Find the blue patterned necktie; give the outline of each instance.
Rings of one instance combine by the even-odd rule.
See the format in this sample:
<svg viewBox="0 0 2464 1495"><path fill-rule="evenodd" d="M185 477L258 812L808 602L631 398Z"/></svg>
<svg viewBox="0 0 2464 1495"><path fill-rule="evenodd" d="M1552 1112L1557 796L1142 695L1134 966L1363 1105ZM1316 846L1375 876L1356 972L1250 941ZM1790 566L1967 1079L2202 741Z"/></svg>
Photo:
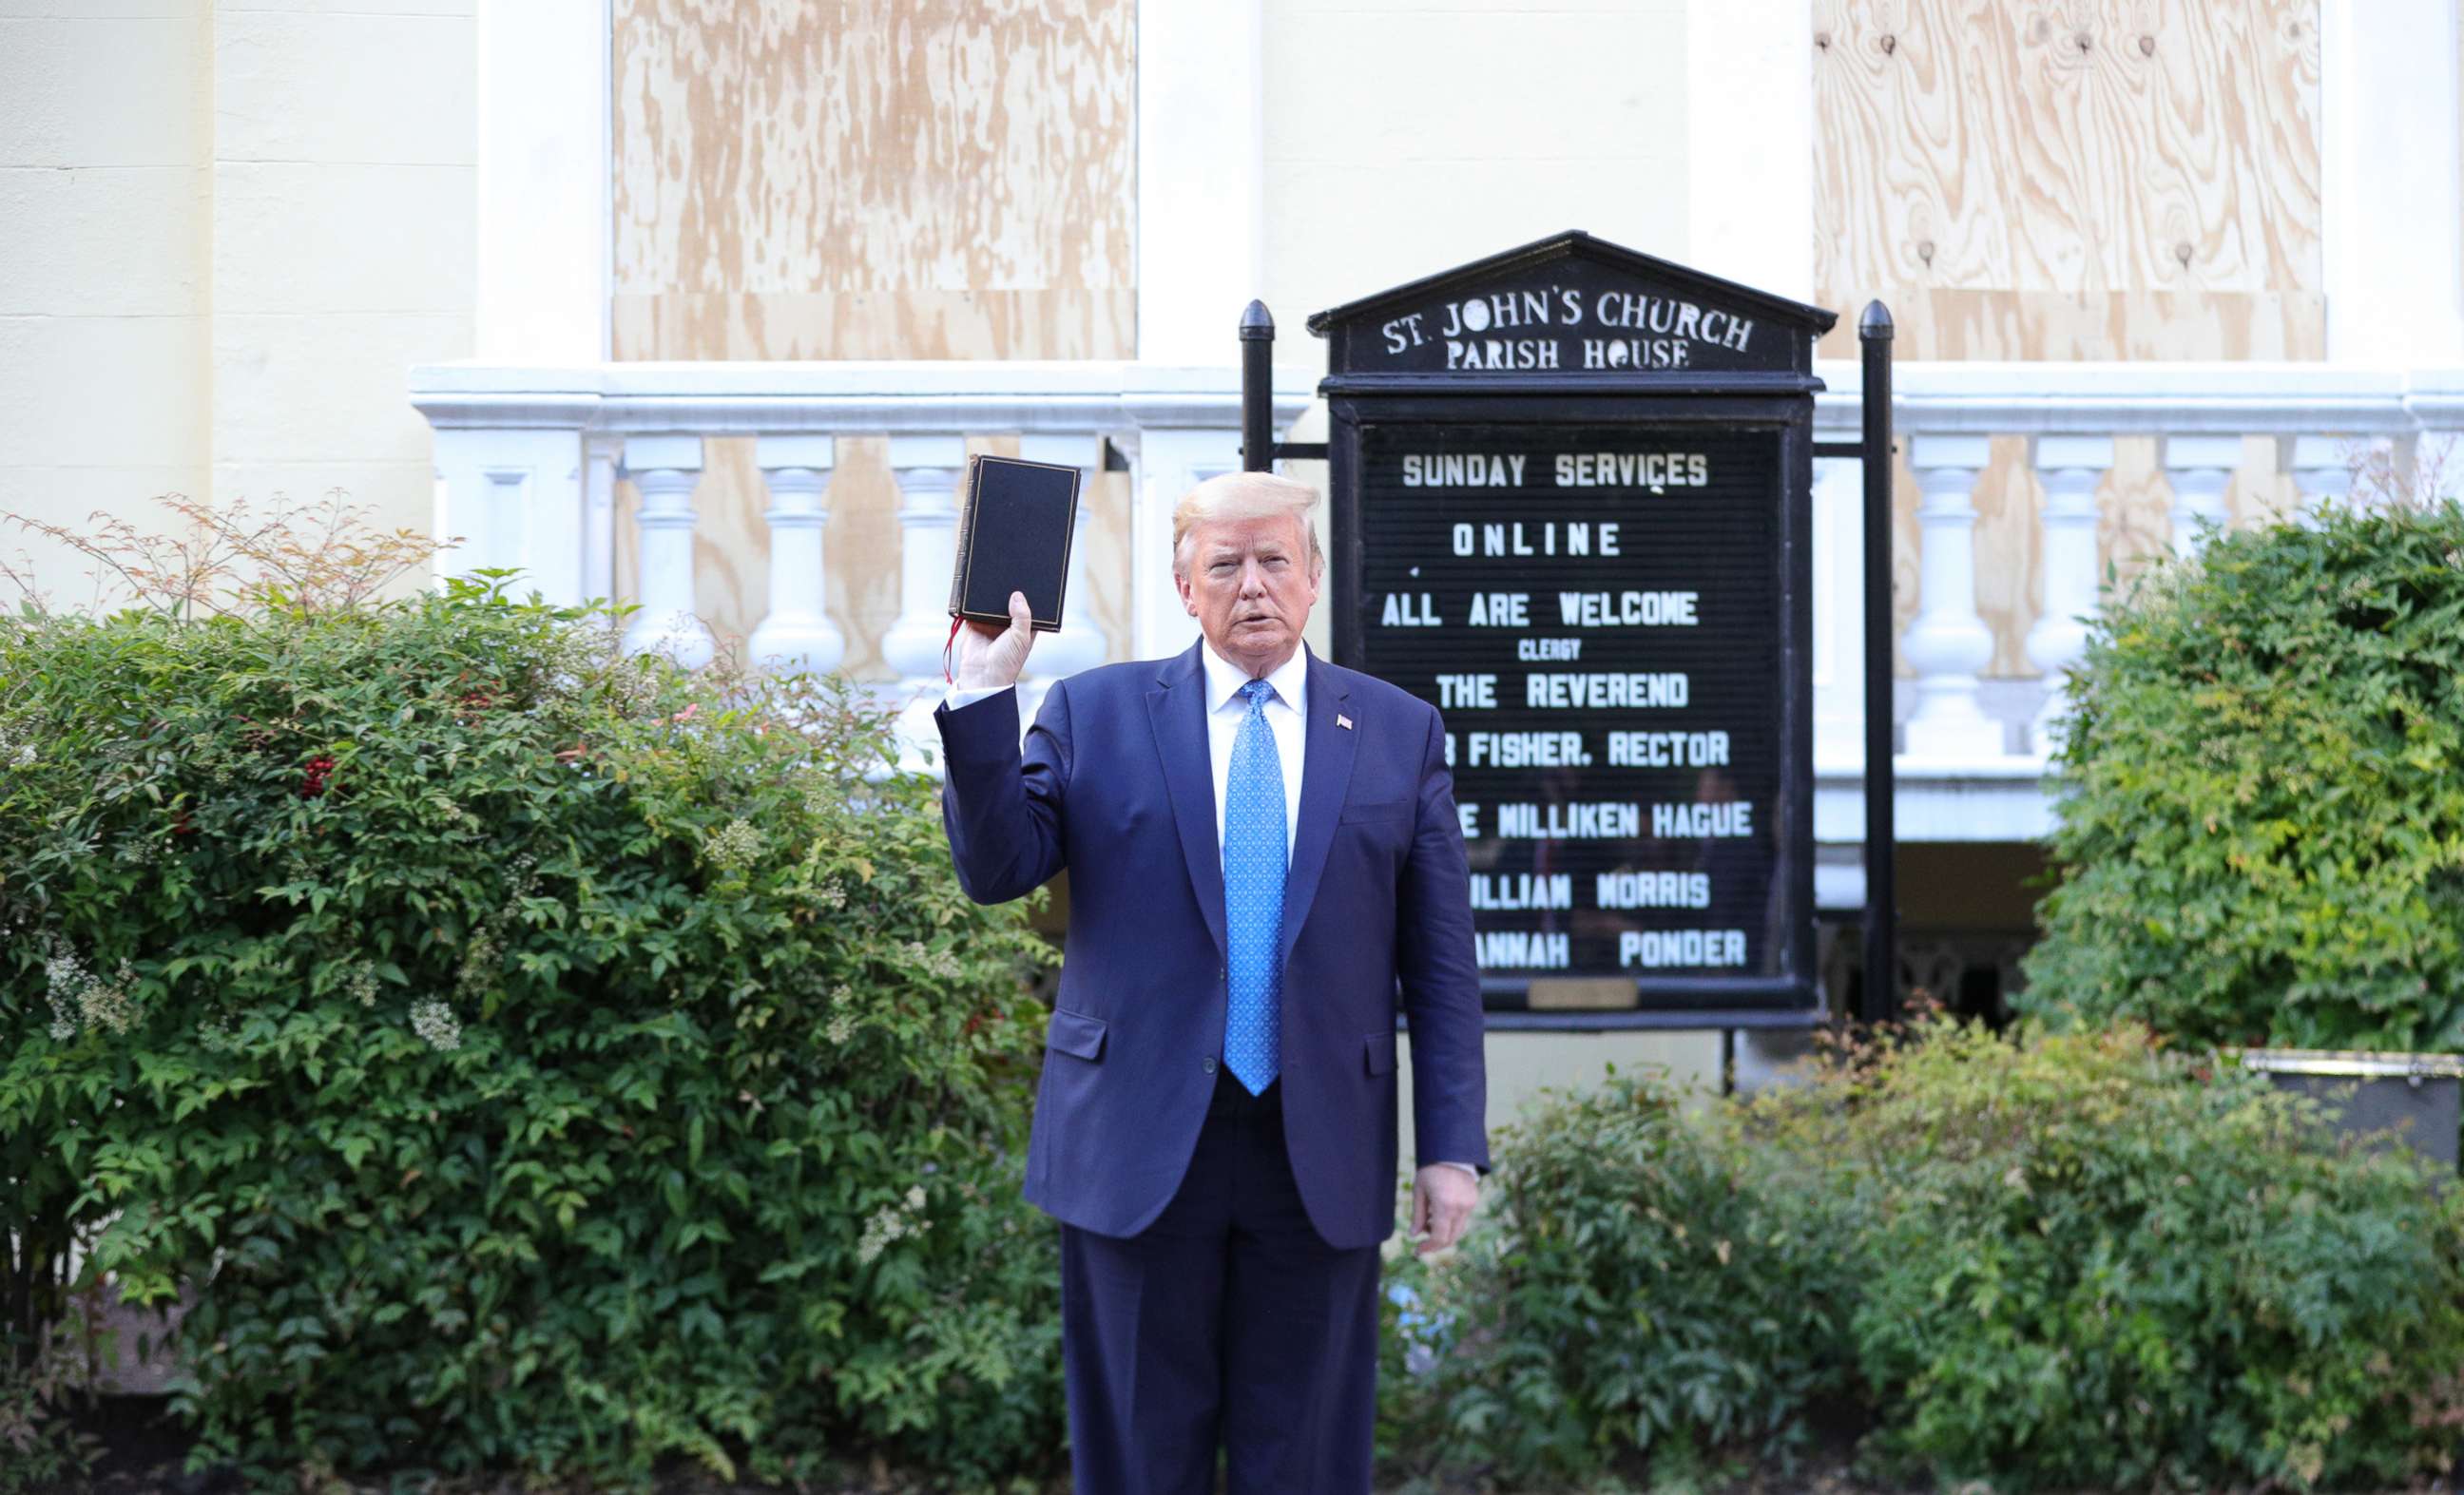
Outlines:
<svg viewBox="0 0 2464 1495"><path fill-rule="evenodd" d="M1280 758L1263 706L1274 690L1265 680L1250 680L1240 688L1248 704L1236 734L1229 763L1225 799L1223 863L1228 950L1228 999L1224 1045L1224 1064L1252 1094L1261 1093L1276 1077L1279 1066L1281 964L1278 960L1287 859L1286 801Z"/></svg>

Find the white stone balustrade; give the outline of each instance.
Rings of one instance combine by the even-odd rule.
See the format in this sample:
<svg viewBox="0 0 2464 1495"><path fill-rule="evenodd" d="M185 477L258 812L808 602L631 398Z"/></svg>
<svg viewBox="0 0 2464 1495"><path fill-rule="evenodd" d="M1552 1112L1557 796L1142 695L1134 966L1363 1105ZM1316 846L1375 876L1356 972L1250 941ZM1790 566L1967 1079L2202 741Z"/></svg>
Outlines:
<svg viewBox="0 0 2464 1495"><path fill-rule="evenodd" d="M2172 548L2177 556L2189 558L2200 549L2208 526L2222 528L2229 518L2226 495L2242 459L2242 444L2238 434L2172 434L2164 439L2164 464L2174 497L2169 511Z"/></svg>
<svg viewBox="0 0 2464 1495"><path fill-rule="evenodd" d="M883 640L882 656L899 677L889 693L899 708L903 764L912 767L929 766L937 755L938 737L930 718L947 685L944 661L952 643L949 599L956 560L957 489L966 458L965 438L953 434L892 435L888 456L901 495L897 517L902 536L900 614Z"/></svg>
<svg viewBox="0 0 2464 1495"><path fill-rule="evenodd" d="M843 632L825 612L825 530L828 513L825 497L835 461L835 439L825 435L761 436L757 442L757 465L764 475L771 501L763 516L769 526L769 608L748 640L749 662L763 670L825 673L837 668L846 653Z"/></svg>
<svg viewBox="0 0 2464 1495"><path fill-rule="evenodd" d="M1018 436L1023 456L1076 464L1091 484L1108 442L1129 465L1128 574L1089 580L1089 518L1073 537L1067 627L1038 639L1022 705L1029 711L1053 679L1108 659L1168 655L1196 636L1170 584L1170 510L1196 480L1238 466L1238 386L1234 370L1086 361L1044 363L601 364L561 368L453 363L413 370L413 401L435 429L439 532L468 539L438 558L441 575L518 566L526 583L558 604L614 594L614 484L619 466L640 487L640 579L628 648L667 648L690 662L710 656L692 563L702 437L753 436L768 491L770 605L746 649L809 670L845 664L847 608L827 586L830 476L846 437L889 437L900 495L900 611L877 650L898 678L873 687L914 708L905 727L913 763L934 741L928 712L939 699L957 478L964 436ZM2184 554L2198 517L2219 519L2248 435L2272 437L2304 504L2349 495L2352 453L2370 449L2408 458L2417 443L2426 473L2464 425L2464 369L2304 364L2012 364L1902 363L1895 372L1895 428L1920 486L1917 617L1903 639L1910 712L1899 762L1901 832L1906 840L2026 840L2049 828L2042 777L2059 731L2058 681L2079 660L2099 587L2099 495L2120 437L2155 438ZM1816 838L1837 846L1861 835L1862 658L1858 476L1853 462L1823 461L1815 534ZM2029 591L2023 581L1981 575L1975 490L1993 436L2026 437L2044 496L2034 544L2002 541L1986 554L2039 557L2038 604L2023 642L2030 670L1998 675L1978 582L2006 597ZM1855 438L1857 365L1823 362L1815 423L1824 440ZM1309 405L1306 381L1277 390L1278 427L1287 429ZM1126 603L1117 637L1096 627L1095 592Z"/></svg>
<svg viewBox="0 0 2464 1495"><path fill-rule="evenodd" d="M2054 749L2067 706L2058 682L2085 652L2089 618L2098 605L2098 492L2114 460L2113 440L2106 436L2044 435L2034 443L2034 464L2044 494L2041 546L2043 608L2027 636L2027 653L2045 680L2045 699L2031 726L2031 740L2040 753Z"/></svg>
<svg viewBox="0 0 2464 1495"><path fill-rule="evenodd" d="M1904 750L1912 758L1958 761L2000 757L2004 750L2004 726L1981 711L1978 675L1992 657L1992 636L1975 606L1973 486L1990 458L1990 440L1983 435L1920 434L1910 438L1909 460L1923 496L1919 507L1921 592L1919 615L1903 639L1903 651L1918 673L1916 710L1906 724Z"/></svg>
<svg viewBox="0 0 2464 1495"><path fill-rule="evenodd" d="M2356 445L2351 438L2322 435L2299 435L2293 440L2288 466L2305 517L2319 504L2340 505L2349 502L2354 492Z"/></svg>
<svg viewBox="0 0 2464 1495"><path fill-rule="evenodd" d="M690 435L636 436L626 443L623 458L625 473L633 479L640 495L637 522L640 533L640 605L624 633L623 646L628 653L662 651L689 670L706 665L715 658L715 639L694 608L693 533L695 518L692 496L704 463L700 437Z"/></svg>

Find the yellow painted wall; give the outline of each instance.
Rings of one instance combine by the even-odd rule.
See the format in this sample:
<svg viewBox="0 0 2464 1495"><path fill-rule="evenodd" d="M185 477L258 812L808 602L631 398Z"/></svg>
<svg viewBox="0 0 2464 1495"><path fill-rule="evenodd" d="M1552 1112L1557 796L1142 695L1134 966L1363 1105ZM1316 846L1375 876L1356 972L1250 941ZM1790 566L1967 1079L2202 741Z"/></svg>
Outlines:
<svg viewBox="0 0 2464 1495"><path fill-rule="evenodd" d="M99 508L150 520L148 495L204 492L210 447L208 405L196 396L209 366L208 264L210 250L209 26L201 5L185 3L122 16L0 15L0 510L84 531L87 512ZM83 564L62 547L11 522L0 521L0 558L68 605L93 598ZM0 582L0 605L15 606L16 588Z"/></svg>
<svg viewBox="0 0 2464 1495"><path fill-rule="evenodd" d="M396 0L378 12L294 0L129 0L107 7L54 6L0 18L0 507L91 533L95 509L151 533L186 529L152 499L169 491L220 503L312 500L337 487L381 529L430 526L434 472L429 429L407 401L407 365L470 354L475 253L475 40L471 0ZM27 553L35 582L66 605L94 600L86 563L10 524L0 527L0 557Z"/></svg>

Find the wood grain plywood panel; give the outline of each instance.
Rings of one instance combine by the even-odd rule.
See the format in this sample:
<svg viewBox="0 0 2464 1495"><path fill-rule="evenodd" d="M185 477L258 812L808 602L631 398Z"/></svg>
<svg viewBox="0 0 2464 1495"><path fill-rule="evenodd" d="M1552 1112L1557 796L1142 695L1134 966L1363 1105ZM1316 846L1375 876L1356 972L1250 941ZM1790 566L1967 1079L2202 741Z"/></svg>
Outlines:
<svg viewBox="0 0 2464 1495"><path fill-rule="evenodd" d="M780 0L614 0L615 344L619 358L968 357L1133 357L1120 296L1133 286L1133 0L846 0L817 7ZM951 294L1002 293L1001 309L957 316ZM636 297L721 297L719 304L626 309ZM925 346L903 343L899 329L920 328ZM873 298L850 308L847 292Z"/></svg>
<svg viewBox="0 0 2464 1495"><path fill-rule="evenodd" d="M1925 360L2172 361L2210 360L2316 361L2326 357L2325 297L2318 292L2153 291L2054 292L1884 286L1817 295L1817 302L1843 310L1841 320L1818 344L1819 357L1857 359L1856 321L1867 300L1879 297L1892 311L1898 358Z"/></svg>
<svg viewBox="0 0 2464 1495"><path fill-rule="evenodd" d="M926 289L862 292L663 293L612 297L612 337L622 358L651 360L952 359L1005 356L1056 359L1133 357L1137 300L1133 289L958 291ZM1032 351L986 354L985 349Z"/></svg>
<svg viewBox="0 0 2464 1495"><path fill-rule="evenodd" d="M1815 0L1815 277L1828 304L1855 307L1876 293L1898 297L1902 341L1934 347L1914 357L2222 357L2322 351L2318 0L2086 0L2016 6L2006 0ZM1970 299L1914 305L1914 293L1969 292Z"/></svg>

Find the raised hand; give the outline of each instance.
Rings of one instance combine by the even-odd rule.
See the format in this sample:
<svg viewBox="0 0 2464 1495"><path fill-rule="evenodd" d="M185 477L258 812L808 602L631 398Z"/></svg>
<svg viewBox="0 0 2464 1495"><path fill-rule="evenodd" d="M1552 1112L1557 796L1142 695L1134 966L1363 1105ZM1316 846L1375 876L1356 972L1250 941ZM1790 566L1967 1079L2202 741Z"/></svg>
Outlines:
<svg viewBox="0 0 2464 1495"><path fill-rule="evenodd" d="M1005 628L971 620L965 622L957 634L954 678L959 688L1001 687L1016 684L1034 641L1029 605L1022 591L1013 591L1009 599L1009 626Z"/></svg>

